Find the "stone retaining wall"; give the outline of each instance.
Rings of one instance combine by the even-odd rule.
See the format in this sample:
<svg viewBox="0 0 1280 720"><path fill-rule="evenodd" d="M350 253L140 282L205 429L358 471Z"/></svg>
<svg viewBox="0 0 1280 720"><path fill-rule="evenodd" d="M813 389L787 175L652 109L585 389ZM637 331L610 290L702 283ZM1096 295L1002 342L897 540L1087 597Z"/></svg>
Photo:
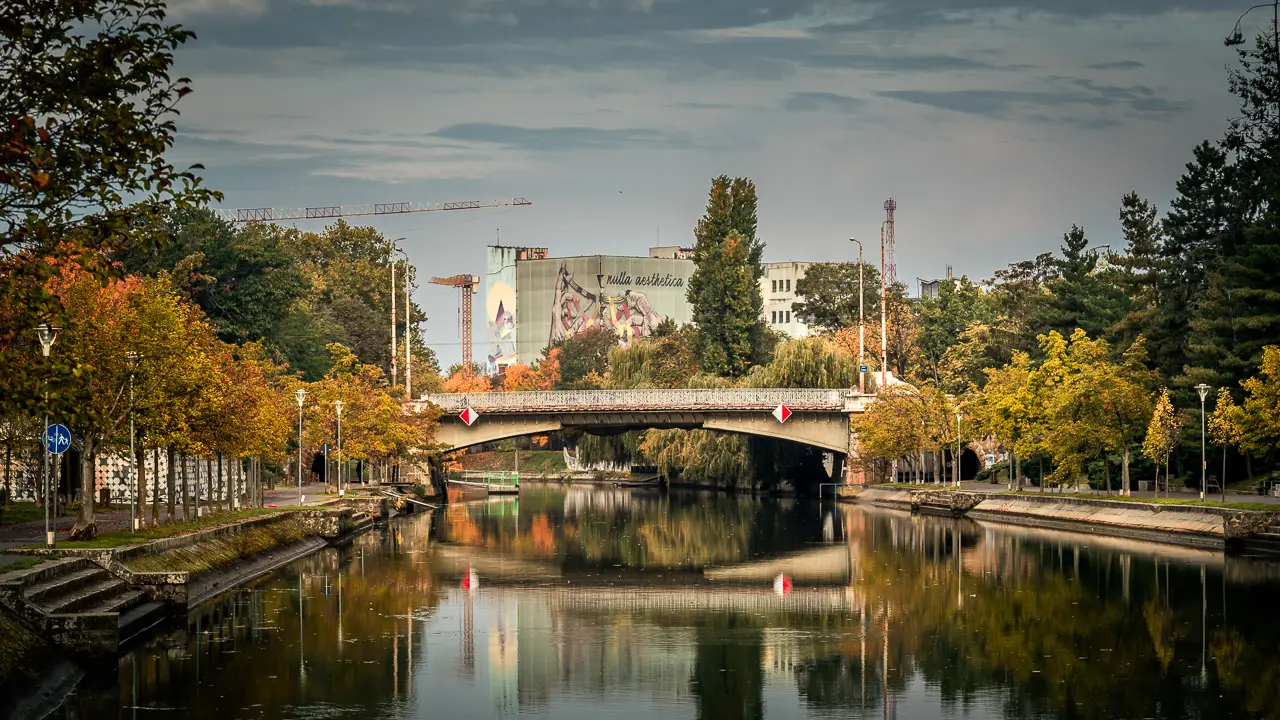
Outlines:
<svg viewBox="0 0 1280 720"><path fill-rule="evenodd" d="M1251 511L1217 507L1164 504L1076 497L1050 494L1039 495L986 494L937 488L916 490L850 486L836 489L840 500L863 502L881 506L909 509L914 512L941 512L983 520L1080 532L1090 532L1204 548L1223 549L1280 522L1280 512Z"/></svg>

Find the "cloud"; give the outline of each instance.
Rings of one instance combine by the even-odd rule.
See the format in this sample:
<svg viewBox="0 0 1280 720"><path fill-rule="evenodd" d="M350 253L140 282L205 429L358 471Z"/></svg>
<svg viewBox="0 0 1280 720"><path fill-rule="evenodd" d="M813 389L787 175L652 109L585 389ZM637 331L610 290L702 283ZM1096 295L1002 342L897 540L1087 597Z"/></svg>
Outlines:
<svg viewBox="0 0 1280 720"><path fill-rule="evenodd" d="M978 60L948 55L907 55L822 53L799 58L798 62L809 67L832 68L904 73L934 73L973 70L1020 70L1032 67L1028 65L995 65Z"/></svg>
<svg viewBox="0 0 1280 720"><path fill-rule="evenodd" d="M1005 119L1011 106L1018 104L1027 104L1042 107L1062 106L1069 103L1070 99L1063 94L1046 92L1003 90L962 90L940 91L914 90L878 91L879 96L940 109L998 119Z"/></svg>
<svg viewBox="0 0 1280 720"><path fill-rule="evenodd" d="M626 147L663 148L691 146L690 141L683 137L651 129L607 129L565 126L561 127L533 128L509 125L477 122L450 125L431 134L435 137L471 143L493 144L511 148L537 152L558 152L589 149L616 149Z"/></svg>
<svg viewBox="0 0 1280 720"><path fill-rule="evenodd" d="M1157 97L1155 89L1142 85L1127 86L1101 85L1085 78L1052 77L1042 79L1041 90L968 89L962 90L892 90L876 92L879 96L934 108L996 119L1019 119L1040 121L1044 114L1018 115L1018 108L1034 108L1041 109L1080 106L1127 111L1130 117L1142 119L1164 119L1190 111L1193 103ZM1098 118L1082 121L1070 118L1061 118L1064 122L1091 129L1113 126L1120 123L1113 118Z"/></svg>
<svg viewBox="0 0 1280 720"><path fill-rule="evenodd" d="M784 109L794 112L827 111L844 112L854 111L863 107L867 102L863 99L839 94L824 92L792 92L782 103Z"/></svg>
<svg viewBox="0 0 1280 720"><path fill-rule="evenodd" d="M1146 67L1142 62L1131 60L1106 62L1091 64L1085 67L1089 69L1100 70L1119 70L1140 69Z"/></svg>

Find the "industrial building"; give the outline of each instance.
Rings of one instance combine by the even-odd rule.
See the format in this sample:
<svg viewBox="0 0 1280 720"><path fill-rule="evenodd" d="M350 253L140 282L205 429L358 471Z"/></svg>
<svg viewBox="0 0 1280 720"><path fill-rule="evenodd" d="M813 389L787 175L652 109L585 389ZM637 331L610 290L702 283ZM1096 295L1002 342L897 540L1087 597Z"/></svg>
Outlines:
<svg viewBox="0 0 1280 720"><path fill-rule="evenodd" d="M515 363L536 361L546 347L595 326L607 326L617 333L622 346L651 334L661 321L671 317L679 326L692 321L692 310L686 298L686 287L694 269L691 249L677 246L653 247L647 257L596 255L552 258L546 248L524 248L492 245L487 248L487 265L483 283L483 310L486 322L482 356L489 374ZM770 327L796 338L808 335L808 328L794 316L795 290L809 263L765 263L760 289L764 304L763 318Z"/></svg>

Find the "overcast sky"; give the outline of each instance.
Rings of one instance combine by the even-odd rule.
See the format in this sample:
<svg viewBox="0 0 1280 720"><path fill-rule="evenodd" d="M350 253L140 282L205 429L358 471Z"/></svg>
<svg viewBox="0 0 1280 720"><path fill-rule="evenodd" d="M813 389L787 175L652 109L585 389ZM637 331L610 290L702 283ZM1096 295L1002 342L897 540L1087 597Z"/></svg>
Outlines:
<svg viewBox="0 0 1280 720"><path fill-rule="evenodd" d="M545 246L554 254L643 254L656 242L689 245L713 175L746 175L756 182L767 261L856 259L850 235L867 240L867 253L877 255L883 201L896 195L899 278L941 277L947 264L974 278L988 278L996 268L1056 247L1073 221L1082 224L1094 243L1119 242L1117 217L1120 195L1134 189L1165 208L1194 143L1219 137L1237 106L1226 90L1225 67L1235 56L1221 41L1247 4L1223 0L899 0L883 3L788 0L173 0L172 15L199 37L179 52L178 71L193 78L195 93L183 101L176 161L204 163L207 183L227 194L223 208L528 197L534 206L510 210L421 214L370 221L387 236L401 236L421 275L484 274L484 250L500 228L503 244ZM414 296L429 308L428 339L446 365L459 358L456 291L430 286ZM1246 32L1268 17L1247 17Z"/></svg>

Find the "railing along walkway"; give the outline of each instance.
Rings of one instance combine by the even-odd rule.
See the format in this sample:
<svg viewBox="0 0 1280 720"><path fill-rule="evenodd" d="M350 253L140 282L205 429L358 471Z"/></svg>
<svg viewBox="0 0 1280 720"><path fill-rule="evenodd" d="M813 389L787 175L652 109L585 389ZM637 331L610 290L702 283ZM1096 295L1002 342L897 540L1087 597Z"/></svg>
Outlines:
<svg viewBox="0 0 1280 720"><path fill-rule="evenodd" d="M731 411L772 410L782 403L793 411L843 411L856 396L854 392L838 389L735 389L678 389L588 390L425 394L420 400L436 405L447 413L455 413L469 407L480 413L611 412L662 411Z"/></svg>

